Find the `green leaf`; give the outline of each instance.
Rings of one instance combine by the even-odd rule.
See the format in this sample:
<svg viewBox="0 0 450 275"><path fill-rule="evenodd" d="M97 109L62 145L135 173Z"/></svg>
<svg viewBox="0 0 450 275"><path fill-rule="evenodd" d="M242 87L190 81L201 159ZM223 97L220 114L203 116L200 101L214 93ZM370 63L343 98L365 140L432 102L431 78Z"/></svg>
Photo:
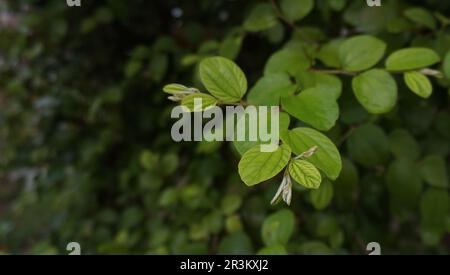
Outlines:
<svg viewBox="0 0 450 275"><path fill-rule="evenodd" d="M271 55L266 64L264 70L264 74L270 74L284 72L290 75L296 75L297 72L306 70L311 66L311 62L304 52L296 47L291 48L286 48L278 51Z"/></svg>
<svg viewBox="0 0 450 275"><path fill-rule="evenodd" d="M241 178L246 185L252 186L267 180L277 175L288 163L291 155L291 149L286 145L284 144L279 146L277 150L273 152L262 152L259 144L246 152L241 159L238 166L239 173Z"/></svg>
<svg viewBox="0 0 450 275"><path fill-rule="evenodd" d="M344 40L340 39L335 39L326 44L322 46L317 55L317 58L325 64L326 66L334 68L339 68L341 67L341 63L339 55L339 50Z"/></svg>
<svg viewBox="0 0 450 275"><path fill-rule="evenodd" d="M428 98L432 93L433 88L429 78L421 73L415 71L411 71L409 72L405 72L404 75L404 80L409 89L413 92L419 96L423 98Z"/></svg>
<svg viewBox="0 0 450 275"><path fill-rule="evenodd" d="M189 91L190 88L187 87L183 85L174 83L173 84L169 84L164 86L163 89L164 92L170 94L180 94Z"/></svg>
<svg viewBox="0 0 450 275"><path fill-rule="evenodd" d="M257 252L257 255L286 255L288 254L284 246L282 245L272 245L270 246L266 246L261 249Z"/></svg>
<svg viewBox="0 0 450 275"><path fill-rule="evenodd" d="M354 93L357 99L364 107L369 112L375 114L382 114L391 111L395 106L397 99L397 84L391 75L386 71L378 69L373 69L353 78L352 84Z"/></svg>
<svg viewBox="0 0 450 275"><path fill-rule="evenodd" d="M247 80L241 69L232 61L222 57L212 57L206 58L200 63L199 71L202 82L208 91L215 97L225 103L229 103L238 102L243 97L247 90Z"/></svg>
<svg viewBox="0 0 450 275"><path fill-rule="evenodd" d="M222 42L219 49L219 55L226 58L233 60L237 57L241 49L242 42L244 38L242 34L240 34L232 33L232 34L226 37Z"/></svg>
<svg viewBox="0 0 450 275"><path fill-rule="evenodd" d="M318 86L312 88L306 89L296 96L285 97L281 100L283 109L294 117L307 123L317 129L326 131L332 128L335 124L339 116L339 107L334 96L330 96L327 86Z"/></svg>
<svg viewBox="0 0 450 275"><path fill-rule="evenodd" d="M393 53L387 58L386 62L386 66L387 70L394 71L405 71L419 69L430 66L440 61L440 57L436 52L431 49L425 48L408 48L399 50Z"/></svg>
<svg viewBox="0 0 450 275"><path fill-rule="evenodd" d="M360 35L348 39L344 41L341 45L339 49L339 55L340 63L343 69L350 72L361 71L371 68L379 62L383 56L385 52L386 48L386 44L382 41L372 36L366 35Z"/></svg>
<svg viewBox="0 0 450 275"><path fill-rule="evenodd" d="M273 9L271 5L267 3L260 3L255 6L252 10L247 18L244 23L244 27L247 31L256 32L268 29L275 26L277 23L277 18L273 11Z"/></svg>
<svg viewBox="0 0 450 275"><path fill-rule="evenodd" d="M407 131L403 129L396 129L390 133L389 138L389 145L391 151L395 156L397 158L408 158L412 160L417 160L421 153L421 149L418 143L411 134Z"/></svg>
<svg viewBox="0 0 450 275"><path fill-rule="evenodd" d="M312 0L282 0L280 4L281 11L282 11L286 18L290 20L291 21L297 21L303 18L309 14L312 10L314 6L314 1Z"/></svg>
<svg viewBox="0 0 450 275"><path fill-rule="evenodd" d="M420 25L425 26L431 29L436 29L437 25L436 19L434 17L428 10L421 8L410 8L404 11L404 16L410 20Z"/></svg>
<svg viewBox="0 0 450 275"><path fill-rule="evenodd" d="M430 189L423 194L421 200L420 206L421 220L421 226L422 233L426 233L430 234L437 235L434 241L431 242L431 244L435 245L439 242L446 230L446 222L450 208L450 201L449 196L447 191L440 190L434 189Z"/></svg>
<svg viewBox="0 0 450 275"><path fill-rule="evenodd" d="M447 79L450 79L450 50L449 50L446 55L444 60L443 71L444 69L444 74Z"/></svg>
<svg viewBox="0 0 450 275"><path fill-rule="evenodd" d="M305 187L311 189L315 189L319 188L321 181L322 181L320 173L314 165L307 161L303 160L292 160L289 165L289 173L294 180Z"/></svg>
<svg viewBox="0 0 450 275"><path fill-rule="evenodd" d="M335 196L334 196L337 203L340 207L348 208L352 207L353 204L357 198L359 178L358 171L354 164L348 159L344 158L342 162L343 166L342 165L342 170L339 176L334 183L335 187L334 190Z"/></svg>
<svg viewBox="0 0 450 275"><path fill-rule="evenodd" d="M327 180L324 180L324 181L318 189L310 191L309 196L310 201L316 210L322 210L326 208L329 205L333 198L333 186L331 182Z"/></svg>
<svg viewBox="0 0 450 275"><path fill-rule="evenodd" d="M389 154L389 141L386 135L383 130L379 127L375 125L371 124L366 124L356 129L353 133L348 140L348 149L350 154L355 161L365 166L370 167L376 165L381 164L388 158Z"/></svg>
<svg viewBox="0 0 450 275"><path fill-rule="evenodd" d="M257 145L262 143L259 141L236 141L236 140L232 142L234 146L239 153L241 155L242 155L247 151ZM279 131L287 130L289 126L290 122L290 117L287 113L283 112L279 112ZM258 123L258 121L255 121L247 118L247 116L244 116L240 118L242 119L246 119L245 124L246 137L247 135L248 137L251 123ZM270 114L269 112L268 115L267 121L271 122ZM272 127L270 123L268 131L270 132Z"/></svg>
<svg viewBox="0 0 450 275"><path fill-rule="evenodd" d="M294 229L294 224L295 220L294 215L289 209L283 209L270 215L264 220L261 231L262 233L262 239L265 244L269 246L272 245L285 245L288 241L292 234Z"/></svg>
<svg viewBox="0 0 450 275"><path fill-rule="evenodd" d="M189 111L194 112L199 112L204 110L217 104L217 99L213 97L210 95L202 93L195 93L187 96L182 99L181 104L182 106L186 107ZM201 105L194 105L196 104L195 100L200 100L201 98Z"/></svg>
<svg viewBox="0 0 450 275"><path fill-rule="evenodd" d="M390 199L391 208L395 214L400 215L417 206L422 190L422 183L418 172L414 162L408 159L400 159L393 162L389 167L387 173L386 178Z"/></svg>
<svg viewBox="0 0 450 275"><path fill-rule="evenodd" d="M297 87L290 79L289 75L285 73L275 73L266 75L259 79L256 83L250 90L247 97L247 101L249 104L263 106L278 106L280 102L280 98L286 96L292 95L296 91Z"/></svg>
<svg viewBox="0 0 450 275"><path fill-rule="evenodd" d="M343 86L341 81L339 77L333 75L317 72L304 71L299 73L295 76L302 89L306 89L318 86L326 86L320 89L327 90L337 100L341 95Z"/></svg>
<svg viewBox="0 0 450 275"><path fill-rule="evenodd" d="M244 255L253 254L253 248L251 239L242 231L239 231L226 236L220 241L218 249L218 255Z"/></svg>
<svg viewBox="0 0 450 275"><path fill-rule="evenodd" d="M338 177L342 167L341 158L339 152L336 147L330 139L321 133L311 128L298 128L291 130L282 132L281 137L282 141L290 146L293 152L298 155L317 145L318 149L312 156L308 158L308 161L314 165L326 175L329 179L334 180Z"/></svg>
<svg viewBox="0 0 450 275"><path fill-rule="evenodd" d="M228 215L232 214L233 213L237 210L238 210L242 203L242 199L241 196L235 194L231 194L224 197L221 202L221 209L223 214Z"/></svg>
<svg viewBox="0 0 450 275"><path fill-rule="evenodd" d="M423 179L432 186L442 188L448 188L448 177L445 160L441 156L431 155L421 161L419 168L420 169L420 173Z"/></svg>

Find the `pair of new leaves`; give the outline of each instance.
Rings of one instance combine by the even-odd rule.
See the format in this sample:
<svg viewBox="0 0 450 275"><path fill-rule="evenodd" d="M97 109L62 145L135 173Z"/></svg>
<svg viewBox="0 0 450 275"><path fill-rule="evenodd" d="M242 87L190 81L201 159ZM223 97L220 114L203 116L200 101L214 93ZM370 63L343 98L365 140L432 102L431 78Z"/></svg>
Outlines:
<svg viewBox="0 0 450 275"><path fill-rule="evenodd" d="M288 122L285 127L282 126L281 138L283 142L274 152L261 152L258 142L245 146L235 143L237 149L243 155L239 165L239 174L246 185L251 186L262 182L275 176L289 164L288 172L296 181L308 188L319 188L322 179L319 169L329 178L333 180L337 178L341 169L341 161L339 153L336 147L326 136L311 128L299 128L287 131ZM172 95L171 98L179 101L191 111L200 111L216 104L232 104L240 101L247 91L247 80L241 69L233 61L220 57L211 57L203 60L200 64L199 73L203 84L210 94L201 93L196 89L177 84L171 84L164 87L164 91ZM193 105L194 99L199 97L203 99L203 105L198 109ZM292 153L302 156L298 159L291 159ZM279 98L272 104L278 105ZM269 86L267 92L271 91ZM317 149L312 152L312 148Z"/></svg>

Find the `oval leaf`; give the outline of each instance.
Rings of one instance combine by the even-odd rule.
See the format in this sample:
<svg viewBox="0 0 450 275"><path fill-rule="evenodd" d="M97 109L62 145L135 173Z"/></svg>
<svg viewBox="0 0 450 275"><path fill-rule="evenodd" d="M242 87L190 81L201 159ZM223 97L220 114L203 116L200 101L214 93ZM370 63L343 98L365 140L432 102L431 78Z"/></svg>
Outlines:
<svg viewBox="0 0 450 275"><path fill-rule="evenodd" d="M368 69L374 66L380 61L384 54L386 49L386 44L382 41L372 36L366 35L360 35L348 39L343 42L340 46L339 51L339 55L340 63L343 69L351 72L356 71L360 71Z"/></svg>
<svg viewBox="0 0 450 275"><path fill-rule="evenodd" d="M289 173L294 180L305 187L311 189L315 189L319 188L322 179L320 173L314 165L307 161L303 160L295 160L290 163L289 168Z"/></svg>
<svg viewBox="0 0 450 275"><path fill-rule="evenodd" d="M397 100L397 84L391 75L386 71L378 69L373 69L362 74L354 78L352 84L354 93L359 102L361 103L368 112L375 114L387 113L393 109Z"/></svg>
<svg viewBox="0 0 450 275"><path fill-rule="evenodd" d="M427 76L415 71L410 71L412 72L407 72L404 74L404 78L405 82L409 89L419 96L424 98L428 98L432 93L433 88L431 83Z"/></svg>
<svg viewBox="0 0 450 275"><path fill-rule="evenodd" d="M247 80L241 69L232 61L222 57L212 57L204 59L201 63L199 71L202 82L208 91L215 97L225 103L231 103L239 101L247 91Z"/></svg>
<svg viewBox="0 0 450 275"><path fill-rule="evenodd" d="M244 23L244 28L249 31L254 32L265 30L275 26L277 23L277 19L274 13L271 5L266 3L262 3L255 6L252 10L247 18Z"/></svg>
<svg viewBox="0 0 450 275"><path fill-rule="evenodd" d="M318 189L314 190L312 190L309 194L309 198L311 203L314 207L314 208L318 210L322 210L326 208L330 203L333 198L333 186L330 181L326 180L325 180Z"/></svg>
<svg viewBox="0 0 450 275"><path fill-rule="evenodd" d="M425 48L409 48L405 49L399 50L391 54L386 61L386 68L391 71L406 71L411 70L418 69L430 66L440 61L440 57L436 52L431 49Z"/></svg>
<svg viewBox="0 0 450 275"><path fill-rule="evenodd" d="M342 167L341 158L338 150L331 140L320 132L310 128L298 128L291 130L282 132L281 137L282 141L290 146L293 152L298 155L316 146L318 147L317 151L312 156L308 158L308 161L313 164L326 175L329 179L334 180L338 177Z"/></svg>
<svg viewBox="0 0 450 275"><path fill-rule="evenodd" d="M289 209L283 209L267 217L264 221L261 229L263 242L267 245L285 245L288 241L292 234L294 229L295 219L294 214Z"/></svg>
<svg viewBox="0 0 450 275"><path fill-rule="evenodd" d="M307 89L303 91L297 96L285 97L281 100L283 109L296 118L303 121L317 129L325 131L331 129L335 124L339 116L339 107L336 101L336 97L328 91L328 86L318 86L316 87Z"/></svg>
<svg viewBox="0 0 450 275"><path fill-rule="evenodd" d="M195 93L187 96L183 98L182 102L181 100L181 105L187 108L189 111L194 112L199 112L204 110L217 104L217 99L216 99L210 95L202 93Z"/></svg>
<svg viewBox="0 0 450 275"><path fill-rule="evenodd" d="M246 152L241 159L238 166L239 174L244 183L249 186L252 186L267 180L277 175L288 163L291 155L291 149L286 145L284 144L279 146L277 150L273 152L262 152L259 144Z"/></svg>
<svg viewBox="0 0 450 275"><path fill-rule="evenodd" d="M299 20L303 18L311 12L314 6L314 1L312 0L282 0L280 4L280 7L283 13L286 17L288 19L291 21L295 21Z"/></svg>
<svg viewBox="0 0 450 275"><path fill-rule="evenodd" d="M371 124L367 124L360 127L351 135L348 141L348 146L349 152L355 161L363 165L368 167L383 163L389 155L389 142L388 138L384 132L380 127Z"/></svg>

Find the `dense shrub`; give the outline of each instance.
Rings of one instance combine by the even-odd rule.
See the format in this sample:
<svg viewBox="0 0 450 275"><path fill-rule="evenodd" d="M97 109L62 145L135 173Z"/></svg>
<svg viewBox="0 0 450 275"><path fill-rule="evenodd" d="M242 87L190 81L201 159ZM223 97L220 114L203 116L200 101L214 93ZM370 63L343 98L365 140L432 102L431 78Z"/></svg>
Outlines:
<svg viewBox="0 0 450 275"><path fill-rule="evenodd" d="M448 178L450 143L450 2L433 0L421 1L391 0L382 2L382 7L368 7L366 1L328 0L287 0L265 1L224 0L82 1L82 7L68 7L64 1L9 1L0 2L0 253L65 253L68 242L80 242L82 253L218 254L365 254L368 242L379 242L384 254L420 253L447 254L450 229ZM179 83L213 95L203 95L216 104L281 105L284 119L281 150L290 157L302 156L295 162L258 164L245 154L257 144L222 142L174 142L171 138L171 110L177 104L167 101L165 91L174 92L169 83ZM248 86L236 83L243 93L237 96L219 84L220 93L211 88L204 74L207 69L214 76L224 72L223 67L232 68L231 73L242 70ZM289 205L270 203L286 174L292 175L292 198ZM261 171L256 179L248 169Z"/></svg>

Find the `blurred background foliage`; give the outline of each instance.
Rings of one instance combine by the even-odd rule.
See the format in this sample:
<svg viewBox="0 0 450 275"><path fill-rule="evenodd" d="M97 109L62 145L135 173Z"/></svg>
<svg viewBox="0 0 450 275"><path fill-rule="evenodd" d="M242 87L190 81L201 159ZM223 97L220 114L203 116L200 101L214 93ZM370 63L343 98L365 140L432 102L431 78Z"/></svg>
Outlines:
<svg viewBox="0 0 450 275"><path fill-rule="evenodd" d="M336 183L325 182L319 191L307 191L296 185L292 207L272 206L268 203L278 187L279 178L250 189L244 186L237 173L238 155L230 144L174 143L170 137L172 106L161 91L163 85L171 82L199 84L196 66L203 56L220 55L233 59L244 69L251 86L260 77L268 57L291 40L322 42L359 33L373 34L387 42L389 51L408 46L425 46L435 49L443 58L450 47L450 2L435 0L417 1L396 0L382 1L382 8L369 8L364 1L316 0L314 8L294 29L280 20L264 31L251 33L243 31L243 25L256 4L271 1L243 0L151 0L114 0L94 1L82 0L82 7L68 8L65 1L8 0L0 2L0 253L67 254L66 244L73 241L79 242L83 254L113 253L136 254L237 254L241 253L282 254L366 254L366 244L372 241L380 242L384 254L424 253L447 254L450 248L450 204L447 192L450 144L449 80L433 81L435 92L428 100L418 98L400 83L399 104L391 113L381 116L369 115L356 101L351 91L350 78L344 78L344 92L339 101L341 115L339 122L327 135L336 142L343 157L343 170Z"/></svg>

